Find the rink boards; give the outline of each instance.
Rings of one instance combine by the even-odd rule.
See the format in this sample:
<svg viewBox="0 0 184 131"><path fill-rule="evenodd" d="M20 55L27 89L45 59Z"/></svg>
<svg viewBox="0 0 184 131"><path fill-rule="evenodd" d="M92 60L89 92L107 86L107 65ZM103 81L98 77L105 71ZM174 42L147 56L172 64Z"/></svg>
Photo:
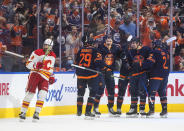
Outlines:
<svg viewBox="0 0 184 131"><path fill-rule="evenodd" d="M67 73L56 73L55 75L57 79L56 83L50 86L44 105L43 109L40 115L53 115L72 114L76 114L76 107L77 89L76 85L77 83L76 76L73 75L73 72L69 72ZM28 78L28 73L5 73L0 75L0 118L6 118L17 117L19 113L22 101L24 97ZM168 106L168 112L184 112L184 73L170 73L169 77L169 81L167 86ZM100 111L103 113L107 113L107 106L106 108L107 100L107 92L105 91L100 103ZM125 112L129 110L130 99L130 95L127 90L124 100L124 104L121 111ZM35 96L30 104L30 107L27 116L31 116L33 114L37 96L36 94ZM156 104L155 111L160 113L161 109L159 97L156 97ZM117 86L118 81L116 78L115 97L116 101L118 89ZM84 101L85 104L89 93L87 88L85 96ZM120 74L116 73L114 74L117 76ZM148 108L146 105L146 111Z"/></svg>

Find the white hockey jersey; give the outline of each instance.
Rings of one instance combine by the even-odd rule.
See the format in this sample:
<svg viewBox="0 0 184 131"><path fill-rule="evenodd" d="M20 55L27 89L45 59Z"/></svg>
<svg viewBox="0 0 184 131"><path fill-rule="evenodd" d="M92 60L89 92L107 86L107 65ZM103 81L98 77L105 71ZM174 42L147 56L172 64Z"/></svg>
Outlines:
<svg viewBox="0 0 184 131"><path fill-rule="evenodd" d="M40 74L44 79L49 80L50 77L53 73L55 61L56 56L54 52L52 51L46 56L45 57L45 53L43 49L38 49L34 51L33 51L29 59L26 64L26 67L32 71L30 72L36 72ZM37 68L36 70L36 66L37 62L43 62L43 66L42 68L38 70Z"/></svg>

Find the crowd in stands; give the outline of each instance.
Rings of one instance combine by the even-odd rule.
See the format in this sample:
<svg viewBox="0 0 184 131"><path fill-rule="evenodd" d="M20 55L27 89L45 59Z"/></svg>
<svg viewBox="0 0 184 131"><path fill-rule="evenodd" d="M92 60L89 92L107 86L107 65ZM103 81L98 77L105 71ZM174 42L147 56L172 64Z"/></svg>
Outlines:
<svg viewBox="0 0 184 131"><path fill-rule="evenodd" d="M37 10L37 1L31 0L0 0L0 46L6 46L7 50L26 56L29 56L31 52L37 48L37 27L40 29L39 38L40 38L39 45L41 49L44 40L47 38L52 38L55 42L53 49L57 56L55 71L70 71L74 69L69 65L74 62L75 55L81 45L82 29L82 0L62 0L62 40L61 51L62 55L61 60L62 69L59 68L59 20L60 22L59 13L59 0L40 0L40 4L39 8L40 10ZM113 39L113 44L119 44L129 35L137 36L137 9L136 0L111 0L110 5L111 5L110 14L110 32L108 32L108 0L84 0L84 32L89 34L96 41L95 44L99 44L103 43L104 37L108 33L110 33ZM170 0L140 0L140 15L139 19L140 25L140 32L139 37L142 44L145 45L150 46L152 41L160 39L164 42L170 37ZM173 44L174 71L184 71L184 0L174 0L173 17L173 35L177 37L177 39ZM27 71L27 69L23 66L27 58L20 59L0 53L0 67L1 71ZM39 11L40 25L37 26L37 15Z"/></svg>

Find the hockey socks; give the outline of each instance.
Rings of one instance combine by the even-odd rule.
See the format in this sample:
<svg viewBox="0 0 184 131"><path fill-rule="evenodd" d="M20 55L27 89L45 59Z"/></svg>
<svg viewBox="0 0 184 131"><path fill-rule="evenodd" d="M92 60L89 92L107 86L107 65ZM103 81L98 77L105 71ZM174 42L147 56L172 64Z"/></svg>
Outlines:
<svg viewBox="0 0 184 131"><path fill-rule="evenodd" d="M94 108L98 108L99 107L99 103L101 98L101 95L96 95L94 101Z"/></svg>
<svg viewBox="0 0 184 131"><path fill-rule="evenodd" d="M91 111L94 101L93 97L88 97L86 108L86 112L91 112Z"/></svg>
<svg viewBox="0 0 184 131"><path fill-rule="evenodd" d="M140 99L140 104L139 109L141 110L145 110L146 99Z"/></svg>
<svg viewBox="0 0 184 131"><path fill-rule="evenodd" d="M120 116L121 114L121 109L124 98L123 96L118 96L117 101L117 110L116 114Z"/></svg>
<svg viewBox="0 0 184 131"><path fill-rule="evenodd" d="M114 106L114 96L113 95L109 95L108 98L108 107L110 108Z"/></svg>
<svg viewBox="0 0 184 131"><path fill-rule="evenodd" d="M147 117L153 117L154 113L155 100L155 96L151 96L149 100L148 99L149 105L149 111L146 116Z"/></svg>
<svg viewBox="0 0 184 131"><path fill-rule="evenodd" d="M162 112L160 113L160 117L165 118L167 118L167 97L165 95L164 97L160 97L160 100L162 108Z"/></svg>
<svg viewBox="0 0 184 131"><path fill-rule="evenodd" d="M25 115L27 111L30 103L33 97L34 97L34 93L27 92L23 100L22 106L21 109L21 113L18 115L25 113Z"/></svg>
<svg viewBox="0 0 184 131"><path fill-rule="evenodd" d="M118 96L117 101L117 109L121 109L124 98L123 96Z"/></svg>
<svg viewBox="0 0 184 131"><path fill-rule="evenodd" d="M36 105L36 107L35 112L40 113L41 110L43 106L44 102L45 101L37 100Z"/></svg>
<svg viewBox="0 0 184 131"><path fill-rule="evenodd" d="M94 102L94 98L92 97L88 97L86 108L85 115L85 119L94 119L95 115L91 113L91 110Z"/></svg>
<svg viewBox="0 0 184 131"><path fill-rule="evenodd" d="M30 102L24 101L23 100L21 111L22 112L26 113L28 109Z"/></svg>
<svg viewBox="0 0 184 131"><path fill-rule="evenodd" d="M83 101L83 96L78 96L77 99L77 116L81 116L82 115L82 111Z"/></svg>

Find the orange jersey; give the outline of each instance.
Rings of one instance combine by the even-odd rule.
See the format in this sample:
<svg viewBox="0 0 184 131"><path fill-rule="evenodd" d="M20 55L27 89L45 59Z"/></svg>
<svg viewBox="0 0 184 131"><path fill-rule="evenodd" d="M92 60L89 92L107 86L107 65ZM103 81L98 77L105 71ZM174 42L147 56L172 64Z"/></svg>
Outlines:
<svg viewBox="0 0 184 131"><path fill-rule="evenodd" d="M4 0L2 4L2 5L6 6L10 3L12 2L9 0Z"/></svg>
<svg viewBox="0 0 184 131"><path fill-rule="evenodd" d="M169 19L166 15L165 17L161 17L160 20L161 27L161 31L164 31L169 29L169 25L168 21L169 23Z"/></svg>
<svg viewBox="0 0 184 131"><path fill-rule="evenodd" d="M2 55L1 53L2 49L2 45L3 45L1 41L0 42L0 58Z"/></svg>
<svg viewBox="0 0 184 131"><path fill-rule="evenodd" d="M147 6L147 0L142 0L140 6L141 10L142 8Z"/></svg>
<svg viewBox="0 0 184 131"><path fill-rule="evenodd" d="M184 38L178 38L177 42L179 45L184 44Z"/></svg>
<svg viewBox="0 0 184 131"><path fill-rule="evenodd" d="M156 5L152 7L153 14L158 14L160 12L161 8L159 5Z"/></svg>
<svg viewBox="0 0 184 131"><path fill-rule="evenodd" d="M11 44L17 46L21 46L22 44L22 35L25 34L26 34L26 28L25 30L24 26L20 25L16 25L12 27L13 29L11 30L14 30L14 35L16 36L12 37L11 38Z"/></svg>
<svg viewBox="0 0 184 131"><path fill-rule="evenodd" d="M53 72L54 68L55 60L56 56L54 52L52 51L47 55L45 55L45 53L43 49L38 49L33 52L32 53L29 59L26 64L26 67L32 71L30 72L36 72L41 75L44 79L49 80L49 79ZM37 62L43 62L43 67L41 69L37 70L36 67Z"/></svg>
<svg viewBox="0 0 184 131"><path fill-rule="evenodd" d="M141 26L140 31L141 29L140 39L141 37L141 41L144 47L145 46L150 46L151 42L152 42L150 38L150 30L148 26L147 25L147 21L148 20L144 19Z"/></svg>
<svg viewBox="0 0 184 131"><path fill-rule="evenodd" d="M84 8L84 24L85 24L89 25L90 21L89 22L88 16L90 12L90 9L86 8Z"/></svg>

